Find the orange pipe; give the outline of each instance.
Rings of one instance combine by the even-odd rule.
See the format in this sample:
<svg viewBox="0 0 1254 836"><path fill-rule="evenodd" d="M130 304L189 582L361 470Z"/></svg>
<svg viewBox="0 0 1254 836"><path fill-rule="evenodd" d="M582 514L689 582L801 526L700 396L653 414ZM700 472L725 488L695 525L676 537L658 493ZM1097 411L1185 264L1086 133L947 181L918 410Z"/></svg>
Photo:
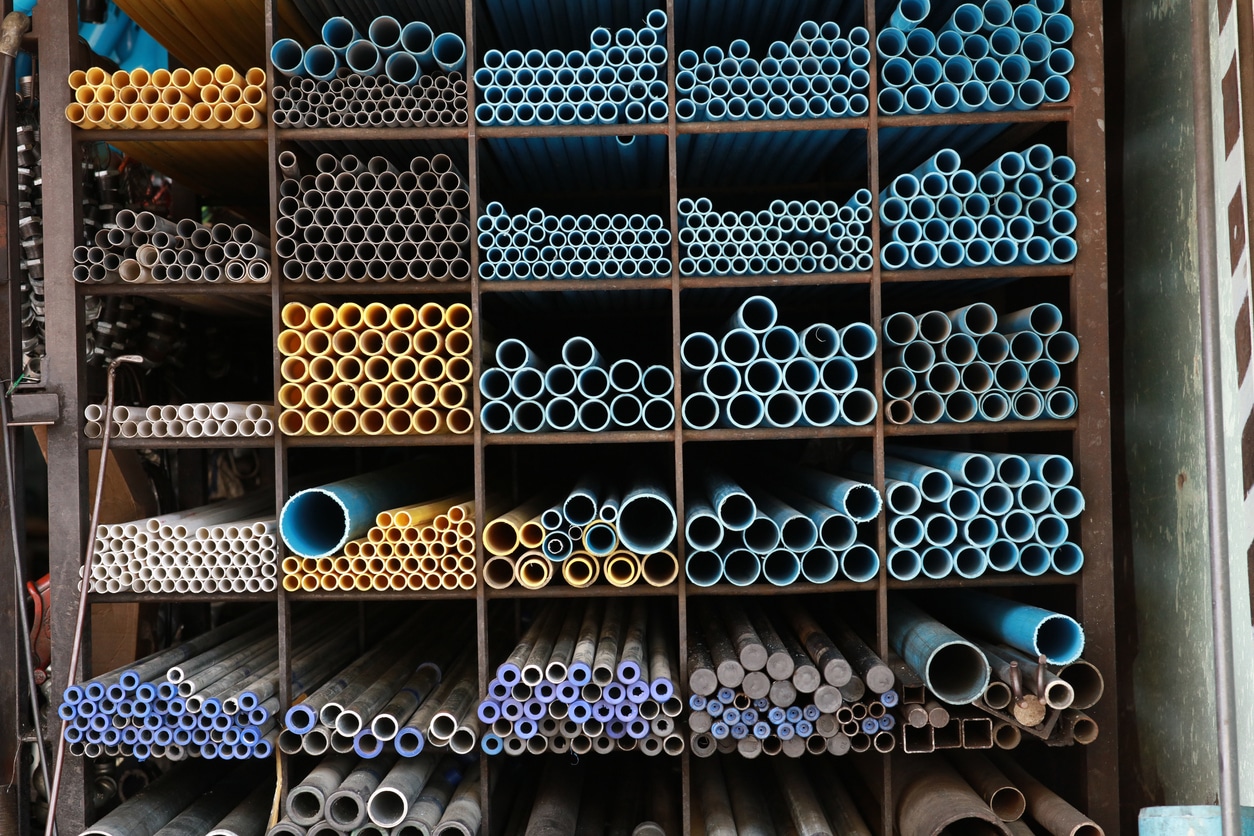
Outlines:
<svg viewBox="0 0 1254 836"><path fill-rule="evenodd" d="M432 383L428 381L420 381L412 385L412 403L418 407L430 407L436 405L438 398L438 388Z"/></svg>
<svg viewBox="0 0 1254 836"><path fill-rule="evenodd" d="M458 302L450 305L446 308L445 319L448 327L455 330L464 330L469 329L472 321L472 312L470 307L463 303Z"/></svg>
<svg viewBox="0 0 1254 836"><path fill-rule="evenodd" d="M283 380L292 383L304 383L310 379L309 362L300 356L288 356L283 359L281 366L281 376Z"/></svg>
<svg viewBox="0 0 1254 836"><path fill-rule="evenodd" d="M284 435L293 436L303 435L305 422L303 412L292 409L288 409L281 412L279 417L278 424L280 430Z"/></svg>
<svg viewBox="0 0 1254 836"><path fill-rule="evenodd" d="M392 328L404 332L411 332L418 327L417 311L413 306L406 303L400 303L390 308L389 321Z"/></svg>
<svg viewBox="0 0 1254 836"><path fill-rule="evenodd" d="M333 413L332 420L332 426L336 435L345 436L357 435L359 424L359 415L351 409L342 408L337 410Z"/></svg>
<svg viewBox="0 0 1254 836"><path fill-rule="evenodd" d="M323 355L314 357L309 360L309 373L311 378L315 381L325 383L330 383L338 379L337 372L337 364L331 357Z"/></svg>
<svg viewBox="0 0 1254 836"><path fill-rule="evenodd" d="M352 356L340 357L335 363L335 373L338 378L343 381L353 383L360 383L364 381L365 377L363 368L359 358Z"/></svg>
<svg viewBox="0 0 1254 836"><path fill-rule="evenodd" d="M459 435L468 433L472 431L474 424L474 417L472 412L468 408L462 407L458 407L449 411L446 417L446 424L451 433Z"/></svg>
<svg viewBox="0 0 1254 836"><path fill-rule="evenodd" d="M303 405L310 408L319 409L324 408L331 403L331 392L330 387L323 383L314 382L304 387L303 394Z"/></svg>
<svg viewBox="0 0 1254 836"><path fill-rule="evenodd" d="M279 390L277 400L280 407L287 409L296 409L304 406L304 387L294 382L282 384Z"/></svg>
<svg viewBox="0 0 1254 836"><path fill-rule="evenodd" d="M415 412L412 421L413 428L418 434L427 435L438 433L442 428L444 421L439 412L429 408L421 408Z"/></svg>
<svg viewBox="0 0 1254 836"><path fill-rule="evenodd" d="M367 329L386 330L390 322L390 310L388 306L379 302L373 302L366 305L363 310L362 317Z"/></svg>
<svg viewBox="0 0 1254 836"><path fill-rule="evenodd" d="M340 328L337 317L337 311L335 306L320 301L311 307L308 314L309 323L312 328L330 331Z"/></svg>
<svg viewBox="0 0 1254 836"><path fill-rule="evenodd" d="M92 67L84 72L86 84L96 87L108 83L110 76L106 71L99 67Z"/></svg>
<svg viewBox="0 0 1254 836"><path fill-rule="evenodd" d="M429 302L422 305L418 311L418 319L421 327L425 329L440 330L446 327L446 309L438 303L434 302Z"/></svg>
<svg viewBox="0 0 1254 836"><path fill-rule="evenodd" d="M336 310L336 320L340 328L347 328L351 330L359 331L365 328L365 324L362 318L363 314L363 310L362 306L354 302L344 302Z"/></svg>

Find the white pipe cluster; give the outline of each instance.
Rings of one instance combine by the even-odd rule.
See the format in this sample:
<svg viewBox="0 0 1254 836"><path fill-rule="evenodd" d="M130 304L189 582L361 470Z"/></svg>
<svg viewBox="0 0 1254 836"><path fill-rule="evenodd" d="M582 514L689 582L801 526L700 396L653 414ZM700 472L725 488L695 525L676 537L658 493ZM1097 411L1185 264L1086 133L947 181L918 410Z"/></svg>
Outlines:
<svg viewBox="0 0 1254 836"><path fill-rule="evenodd" d="M204 402L177 405L129 406L115 406L112 415L114 438L200 438L271 437L274 431L273 405L266 403ZM89 438L101 438L103 431L103 406L91 403L84 410L84 435Z"/></svg>

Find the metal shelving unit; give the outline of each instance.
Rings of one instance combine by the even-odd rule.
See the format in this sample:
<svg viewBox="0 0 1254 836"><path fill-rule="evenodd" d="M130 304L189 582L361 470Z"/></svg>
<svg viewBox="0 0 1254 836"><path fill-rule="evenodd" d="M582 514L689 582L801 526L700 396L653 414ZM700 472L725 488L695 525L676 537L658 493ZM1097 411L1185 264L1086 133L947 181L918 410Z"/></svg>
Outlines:
<svg viewBox="0 0 1254 836"><path fill-rule="evenodd" d="M36 16L41 68L47 294L47 388L60 396L60 422L49 431L50 528L60 534L51 542L53 653L63 659L72 638L77 595L74 580L87 538L87 452L99 445L81 437L84 392L82 296L128 293L175 301L184 294L242 295L260 302L268 294L271 333L281 331L280 310L288 299L449 295L470 302L476 345L480 345L483 301L519 292L648 290L669 295L669 307L656 321L670 321L671 367L678 370L682 293L692 290L848 286L866 287L868 321L878 323L884 313L884 285L999 279L1054 279L1067 283L1067 317L1083 348L1074 375L1080 410L1073 420L930 426L886 424L881 410L871 425L820 430L686 430L680 425L666 432L566 433L489 436L478 425L465 436L235 439L215 443L194 439L118 441L118 446L178 449L273 447L277 504L287 498L289 450L308 447L472 446L478 529L483 530L487 450L540 445L670 445L677 510L683 520L685 452L689 444L786 439L857 439L873 452L877 487L882 489L886 438L970 435L996 440L1043 433L1066 438L1088 506L1074 524L1087 557L1084 572L1072 577L993 577L900 583L881 570L877 579L862 584L844 581L790 588L691 587L684 578L662 589L595 587L595 594L673 599L680 625L686 624L689 598L728 595L874 596L878 651L886 653L888 590L966 587L1042 588L1069 599L1087 634L1087 658L1109 674L1115 670L1105 192L1102 6L1094 0L1072 0L1074 67L1070 102L1033 111L881 117L874 108L860 118L769 122L676 123L674 87L670 88L669 122L628 126L478 128L473 122L475 86L468 89L470 125L463 128L278 129L273 125L249 131L81 131L61 116L71 94L63 79L79 64L74 0L44 0ZM270 230L277 219L278 155L287 143L395 140L464 142L472 224L480 206L480 142L488 139L613 135L665 135L669 159L667 186L674 272L668 279L526 282L479 282L479 249L472 243L470 281L444 284L295 284L284 281L275 255L270 286L82 286L71 282L72 249L81 228L77 156L83 144L102 140L153 143L246 141L267 147ZM885 271L877 258L870 272L739 278L686 278L678 275L678 136L748 132L854 130L865 136L868 181L873 195L872 252L879 253L878 193L881 187L879 132L885 128L1014 123L998 140L1017 146L1038 130L1060 126L1077 167L1079 256L1073 265ZM406 593L276 593L272 595L163 596L166 600L273 601L278 604L280 657L287 665L292 606L297 601L473 600L481 688L489 681L488 604L501 602L580 597L589 592L558 586L537 591L489 589L481 582L474 591ZM1104 732L1095 744L1055 753L1060 778L1068 772L1072 799L1109 832L1118 830L1118 798L1106 789L1118 763L1113 675L1105 699L1091 713ZM61 832L77 833L90 815L83 764L71 757L62 786ZM465 0L464 13L469 76L473 73L482 4ZM881 833L893 833L891 758L882 758ZM256 0L267 48L279 37L277 0ZM689 753L681 756L684 820L690 821ZM875 396L881 398L882 351L871 362ZM668 26L669 78L675 78L676 31ZM876 32L875 1L864 0L864 24ZM886 520L879 518L875 538L881 557L886 551ZM475 366L473 410L479 414L481 357ZM159 596L93 596L92 601L153 600ZM869 101L876 102L878 76L873 49ZM686 630L680 629L680 668L686 668ZM276 347L271 361L277 392L280 358ZM664 0L670 21L680 0ZM279 697L285 706L293 697L286 683ZM675 548L683 565L683 537ZM680 415L679 386L673 398Z"/></svg>

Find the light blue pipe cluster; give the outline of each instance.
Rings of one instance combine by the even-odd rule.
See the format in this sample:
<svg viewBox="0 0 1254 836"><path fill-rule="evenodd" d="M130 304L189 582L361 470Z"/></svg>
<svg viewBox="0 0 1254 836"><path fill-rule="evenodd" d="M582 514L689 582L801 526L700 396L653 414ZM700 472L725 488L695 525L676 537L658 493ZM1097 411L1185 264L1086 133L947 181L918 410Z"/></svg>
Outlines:
<svg viewBox="0 0 1254 836"><path fill-rule="evenodd" d="M645 16L645 25L639 29L621 28L615 31L601 26L591 31L589 50L564 52L560 50L489 50L484 56L483 66L473 74L480 101L475 110L476 123L482 126L663 123L668 119L666 12L654 9Z"/></svg>
<svg viewBox="0 0 1254 836"><path fill-rule="evenodd" d="M872 240L869 234L871 192L861 188L842 207L833 201L773 201L768 210L757 212L715 212L709 198L681 198L678 203L681 251L680 269L683 276L774 275L869 271L872 265Z"/></svg>
<svg viewBox="0 0 1254 836"><path fill-rule="evenodd" d="M563 344L560 363L545 365L521 339L505 339L496 346L495 363L480 375L480 390L486 402L480 411L484 429L491 433L557 431L595 432L643 428L655 431L669 429L674 426L674 375L668 367L660 365L644 367L630 359L607 362L587 337L572 337Z"/></svg>
<svg viewBox="0 0 1254 836"><path fill-rule="evenodd" d="M1064 264L1076 258L1075 163L1069 156L1057 155L1046 145L1036 144L1021 152L1007 152L978 174L962 168L959 152L944 148L910 173L900 175L880 194L880 219L890 240L882 244L881 265L890 270L964 266Z"/></svg>
<svg viewBox="0 0 1254 836"><path fill-rule="evenodd" d="M534 279L600 279L670 277L672 264L669 258L671 235L662 216L634 214L552 215L537 207L517 215L509 215L500 202L490 202L478 219L480 257L479 276L485 280Z"/></svg>
<svg viewBox="0 0 1254 836"><path fill-rule="evenodd" d="M678 531L678 521L674 503L659 479L646 477L620 484L588 474L578 481L562 501L547 509L539 516L544 535L542 553L553 562L565 561L578 543L598 558L610 554L618 545L638 555L647 555L670 547ZM607 537L616 534L617 542L613 544Z"/></svg>
<svg viewBox="0 0 1254 836"><path fill-rule="evenodd" d="M858 386L857 362L873 357L877 342L875 332L866 323L853 323L840 329L820 322L801 331L779 324L776 306L767 297L753 296L743 302L720 335L699 331L687 335L681 343L681 360L686 392L681 408L685 427L700 430L721 426L742 429L761 427L782 428L800 426L864 425L874 420L878 406L873 392Z"/></svg>
<svg viewBox="0 0 1254 836"><path fill-rule="evenodd" d="M863 27L854 27L844 37L837 22L804 21L791 41L772 41L767 56L760 61L751 58L749 43L741 38L731 42L726 51L714 45L699 53L686 49L678 57L676 117L681 122L836 118L865 115L868 105L869 32Z"/></svg>
<svg viewBox="0 0 1254 836"><path fill-rule="evenodd" d="M1061 329L1062 313L1054 304L1039 304L999 317L990 304L977 303L951 312L930 311L916 316L898 311L882 321L882 336L885 346L883 384L887 418L894 423L918 423L1052 419L1072 418L1077 408L1077 393L1061 384L1061 368L1075 361L1080 348L1075 335Z"/></svg>
<svg viewBox="0 0 1254 836"><path fill-rule="evenodd" d="M346 17L331 17L320 30L324 42L307 48L289 37L275 42L270 53L271 64L277 72L290 77L307 77L317 80L331 80L342 71L365 76L386 75L393 84L415 85L423 75L438 69L446 73L460 72L465 68L466 50L462 37L450 32L436 35L428 24L417 20L403 25L394 17L383 15L373 19L364 38Z"/></svg>
<svg viewBox="0 0 1254 836"><path fill-rule="evenodd" d="M886 115L1035 109L1045 102L1064 102L1071 92L1067 76L1074 67L1074 54L1065 47L1074 34L1074 23L1063 11L1063 0L1031 0L1014 8L1009 0L985 0L981 6L970 2L959 5L938 33L919 26L931 9L928 0L901 0L888 27L878 33L876 41L882 83L878 97L879 111Z"/></svg>
<svg viewBox="0 0 1254 836"><path fill-rule="evenodd" d="M724 580L738 586L747 586L763 579L776 586L788 586L802 579L811 583L828 583L841 575L855 582L869 581L878 575L881 560L873 547L857 541L858 525L878 517L883 502L873 485L778 461L762 461L752 474L738 480L713 468L705 470L687 492L685 531L687 547L686 573L690 582L706 588Z"/></svg>
<svg viewBox="0 0 1254 836"><path fill-rule="evenodd" d="M888 508L888 571L893 577L907 582L922 575L933 580L956 574L965 578L976 578L987 572L1016 572L1035 577L1051 570L1067 576L1081 570L1084 558L1081 547L1071 540L1070 520L1079 516L1085 508L1083 494L1072 483L1074 470L1070 461L1059 455L956 452L889 443L885 463L885 503ZM863 475L871 469L871 457L859 452L853 458L854 471Z"/></svg>

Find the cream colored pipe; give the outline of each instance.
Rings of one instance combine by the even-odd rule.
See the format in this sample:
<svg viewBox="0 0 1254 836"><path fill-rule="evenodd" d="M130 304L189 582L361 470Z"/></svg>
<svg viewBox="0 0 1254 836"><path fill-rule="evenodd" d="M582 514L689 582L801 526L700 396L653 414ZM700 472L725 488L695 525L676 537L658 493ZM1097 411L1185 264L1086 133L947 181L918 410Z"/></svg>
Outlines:
<svg viewBox="0 0 1254 836"><path fill-rule="evenodd" d="M596 558L585 551L576 550L562 562L562 574L568 585L577 588L585 588L595 583L600 574L600 567Z"/></svg>

